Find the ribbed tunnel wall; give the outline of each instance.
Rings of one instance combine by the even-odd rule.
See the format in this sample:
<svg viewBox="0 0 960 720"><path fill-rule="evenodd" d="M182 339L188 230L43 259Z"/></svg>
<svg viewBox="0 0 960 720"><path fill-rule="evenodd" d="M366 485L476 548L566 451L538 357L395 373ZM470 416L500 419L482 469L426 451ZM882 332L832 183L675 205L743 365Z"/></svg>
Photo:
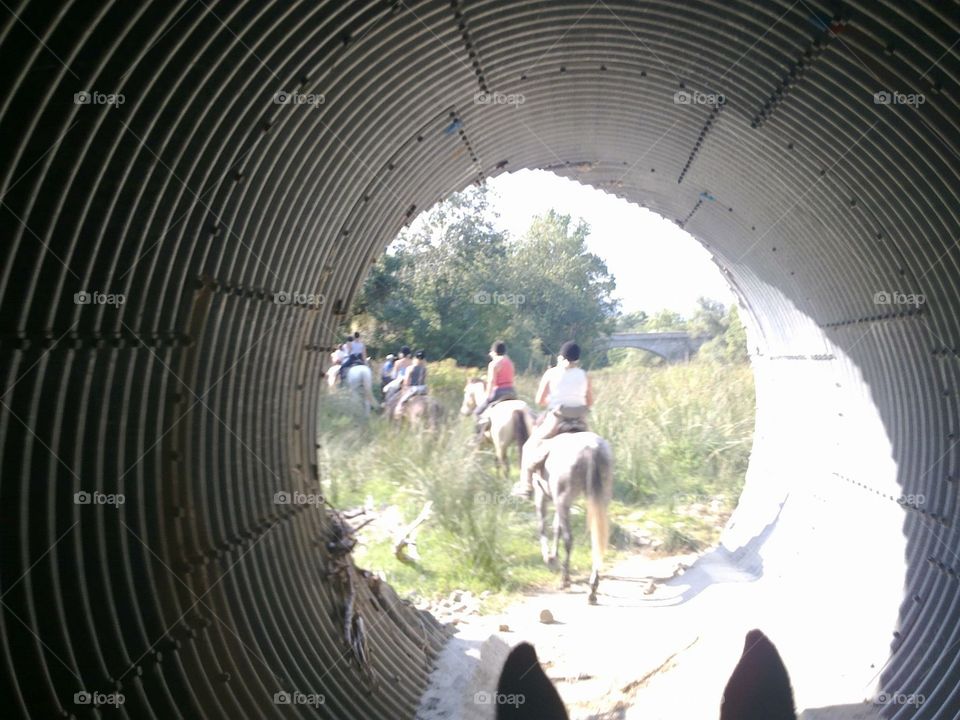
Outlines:
<svg viewBox="0 0 960 720"><path fill-rule="evenodd" d="M275 691L323 692L322 718L411 718L442 636L428 621L357 580L357 610L365 622L373 683L342 638L343 594L328 576L330 522L315 506L276 505L276 491L318 492L314 421L324 354L368 267L403 224L453 190L519 168L545 168L635 201L679 222L708 246L751 314L759 400L757 441L746 493L725 539L731 548L746 547L779 516L761 559L765 574L807 591L792 611L831 614L851 632L833 646L867 644L879 688L926 696L923 705L886 703L888 717L957 718L960 698L957 502L960 324L958 222L958 5L945 2L691 2L432 0L329 2L105 2L20 0L0 8L2 203L0 366L3 681L6 717L95 716L73 693L122 689L127 701L113 716L136 718L312 717L310 707L274 705ZM124 493L122 509L74 503L75 492ZM674 102L680 91L724 94L723 108ZM876 304L878 292L923 293L923 305ZM920 106L874 103L879 91L923 94ZM277 92L323 94L323 105L276 104ZM121 106L74 102L79 92L123 93ZM82 291L125 295L123 305L76 304ZM319 294L320 305L278 304L276 293ZM523 104L483 103L476 94L522 95Z"/></svg>

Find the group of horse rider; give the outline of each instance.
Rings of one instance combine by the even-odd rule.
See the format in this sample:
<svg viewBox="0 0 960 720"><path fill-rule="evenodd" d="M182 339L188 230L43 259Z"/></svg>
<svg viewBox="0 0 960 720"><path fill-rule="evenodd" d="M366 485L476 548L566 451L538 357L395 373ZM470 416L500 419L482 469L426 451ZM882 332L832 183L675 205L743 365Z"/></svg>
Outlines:
<svg viewBox="0 0 960 720"><path fill-rule="evenodd" d="M546 371L541 378L535 397L536 404L546 410L538 416L530 436L521 451L521 478L511 491L517 496L530 497L533 493L533 475L543 464L549 451L549 444L544 441L564 432L578 432L587 430L586 417L594 401L589 377L580 366L580 347L576 342L568 341L562 345L557 356L557 364ZM500 401L517 398L514 382L515 368L506 351L506 344L498 339L490 348L486 381L487 397L475 410L478 432L484 432L490 423L485 411Z"/></svg>
<svg viewBox="0 0 960 720"><path fill-rule="evenodd" d="M559 350L556 364L544 373L539 383L535 398L536 404L546 410L538 417L521 453L521 478L511 491L517 496L531 497L533 492L533 475L543 464L549 451L547 440L561 433L587 431L586 418L594 401L589 377L580 366L580 347L575 341L567 341ZM413 397L427 394L427 365L424 351L402 346L397 355L388 354L381 369L381 391L387 408L396 400L393 413L401 418L405 403ZM478 433L483 433L489 426L488 409L500 401L517 399L514 364L508 355L505 341L497 340L491 345L485 382L486 397L475 410ZM369 363L366 347L358 331L351 334L331 356L334 365L338 365L341 384L350 366Z"/></svg>
<svg viewBox="0 0 960 720"><path fill-rule="evenodd" d="M396 416L401 416L406 403L411 397L427 394L427 364L424 350L411 351L410 346L402 346L399 351L399 357L391 353L386 358L381 370L381 391L387 408L396 399L394 410ZM360 331L355 331L333 352L331 359L334 365L339 367L339 377L342 386L348 370L351 366L370 363L365 344L360 340Z"/></svg>

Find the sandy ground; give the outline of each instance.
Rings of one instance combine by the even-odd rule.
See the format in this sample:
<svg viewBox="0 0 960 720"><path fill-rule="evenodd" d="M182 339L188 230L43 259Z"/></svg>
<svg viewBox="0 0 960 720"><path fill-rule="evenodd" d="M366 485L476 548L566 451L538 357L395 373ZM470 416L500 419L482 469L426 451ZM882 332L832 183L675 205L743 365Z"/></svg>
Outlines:
<svg viewBox="0 0 960 720"><path fill-rule="evenodd" d="M533 643L549 677L555 682L573 720L675 720L679 718L717 718L724 684L740 657L745 633L754 627L765 629L764 616L777 608L757 607L756 579L714 555L701 560L681 575L670 579L680 560L690 562L692 558L651 559L637 555L607 572L600 587L599 606L588 606L585 585L576 582L571 590L531 596L500 615L473 619L463 624L442 653L418 714L419 720L492 719L494 707L485 701L496 686L499 670L511 646L524 640ZM880 717L876 707L867 701L869 690L850 692L851 678L839 676L835 681L848 699L818 708L817 699L842 697L839 692L820 692L824 677L814 672L815 660L802 664L782 651L794 684L798 709L805 720L873 720ZM554 623L539 622L544 608L553 615ZM649 594L651 577L660 579Z"/></svg>

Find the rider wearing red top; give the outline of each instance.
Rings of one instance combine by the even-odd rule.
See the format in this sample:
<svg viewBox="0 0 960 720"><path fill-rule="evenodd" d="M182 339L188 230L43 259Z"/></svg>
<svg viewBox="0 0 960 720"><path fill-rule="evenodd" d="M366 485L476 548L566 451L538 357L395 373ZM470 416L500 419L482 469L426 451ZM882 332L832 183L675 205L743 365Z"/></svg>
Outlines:
<svg viewBox="0 0 960 720"><path fill-rule="evenodd" d="M514 386L514 366L511 360L506 354L506 344L499 340L493 343L489 352L491 359L489 364L486 383L488 391L487 399L476 409L475 413L478 417L494 402L507 399L515 399L517 395Z"/></svg>

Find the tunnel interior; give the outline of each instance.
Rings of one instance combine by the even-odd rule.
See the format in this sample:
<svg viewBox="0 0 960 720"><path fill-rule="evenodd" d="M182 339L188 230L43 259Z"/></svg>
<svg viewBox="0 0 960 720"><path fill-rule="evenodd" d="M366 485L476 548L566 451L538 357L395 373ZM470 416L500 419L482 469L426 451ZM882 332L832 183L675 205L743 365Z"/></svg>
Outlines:
<svg viewBox="0 0 960 720"><path fill-rule="evenodd" d="M605 0L434 0L101 2L21 0L0 10L3 244L0 271L0 483L3 688L16 717L98 717L75 693L123 691L118 717L412 717L445 633L391 595L391 590L354 572L355 605L369 653L359 655L345 639L343 578L328 544L333 523L317 505L276 503L277 492L318 493L315 419L325 355L368 269L401 227L449 193L517 168L543 168L639 203L675 221L708 247L748 313L758 397L757 432L745 493L723 539L731 553L777 580L793 616L830 617L829 638L812 631L802 654L897 695L923 694L924 704L884 704L886 717L954 718L960 705L957 495L960 370L958 97L960 14L955 3ZM326 696L318 708L277 705L274 693L294 690Z"/></svg>

